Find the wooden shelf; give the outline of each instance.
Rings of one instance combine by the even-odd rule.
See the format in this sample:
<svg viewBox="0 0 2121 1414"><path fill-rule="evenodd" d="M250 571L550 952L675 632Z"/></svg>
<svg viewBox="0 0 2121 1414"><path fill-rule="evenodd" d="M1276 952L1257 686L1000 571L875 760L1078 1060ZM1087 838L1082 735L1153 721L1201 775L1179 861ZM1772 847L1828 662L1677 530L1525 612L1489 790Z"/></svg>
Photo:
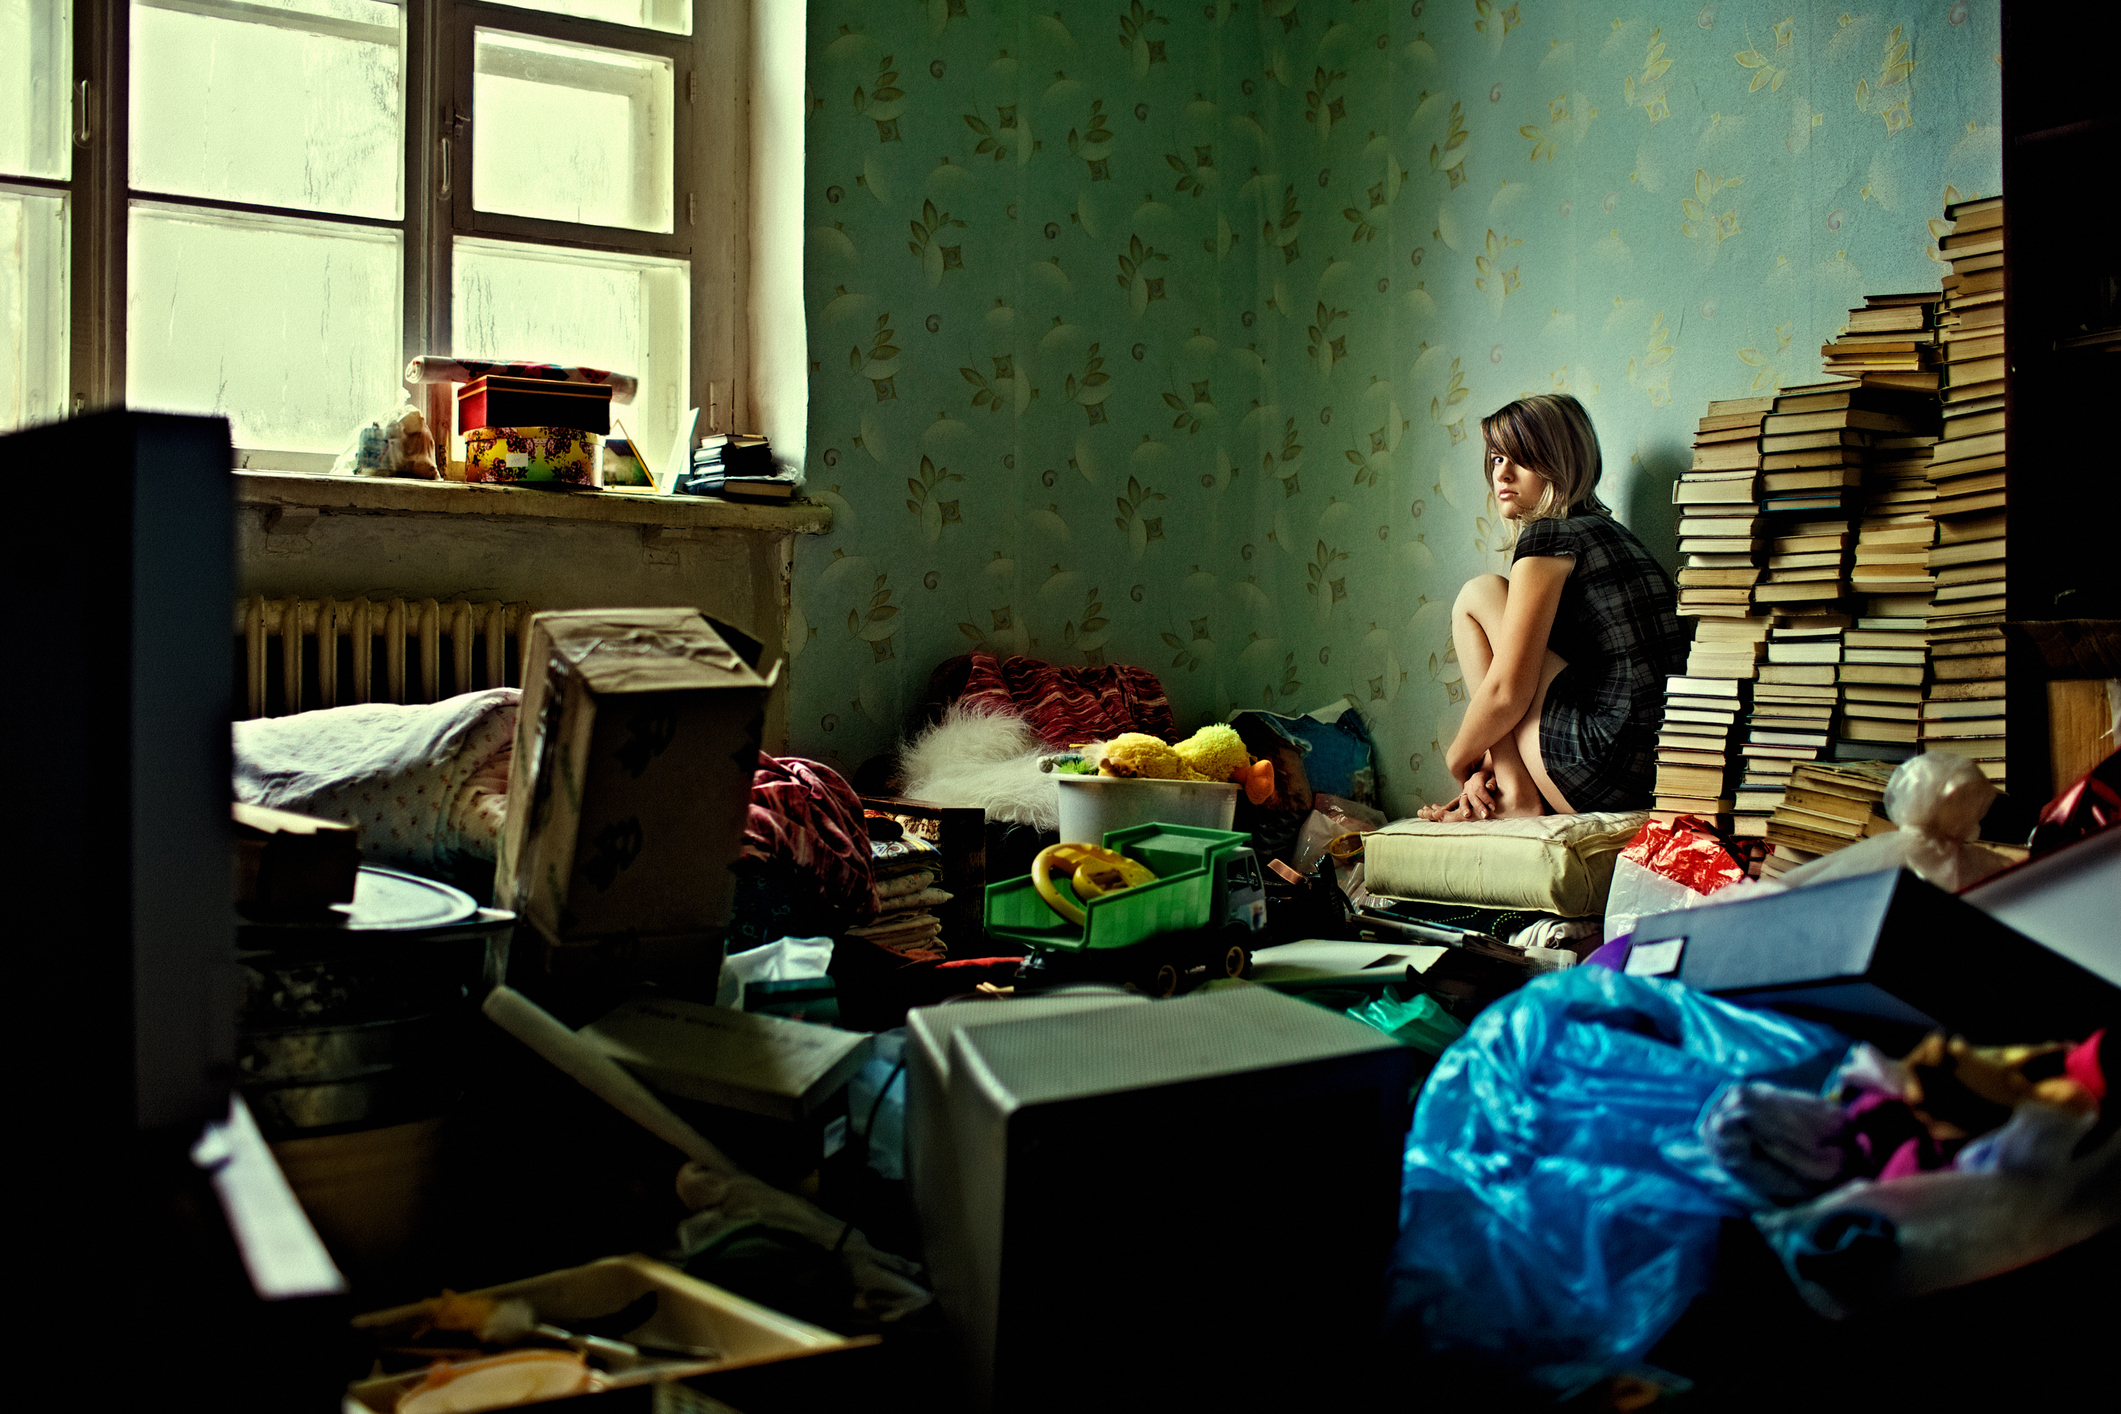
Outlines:
<svg viewBox="0 0 2121 1414"><path fill-rule="evenodd" d="M503 517L693 529L720 529L795 534L821 534L831 529L832 509L820 503L753 504L698 496L666 496L620 492L537 490L511 486L306 473L234 471L237 505L300 513Z"/></svg>

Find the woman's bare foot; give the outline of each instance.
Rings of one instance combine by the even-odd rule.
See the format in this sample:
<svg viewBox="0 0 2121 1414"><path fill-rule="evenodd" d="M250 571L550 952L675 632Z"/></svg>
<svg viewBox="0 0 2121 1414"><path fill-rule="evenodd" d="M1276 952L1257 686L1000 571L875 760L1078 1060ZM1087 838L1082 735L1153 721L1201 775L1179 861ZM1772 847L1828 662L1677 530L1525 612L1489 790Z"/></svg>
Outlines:
<svg viewBox="0 0 2121 1414"><path fill-rule="evenodd" d="M1462 795L1447 804L1433 804L1423 807L1417 812L1418 818L1431 823L1455 823L1475 819L1470 803Z"/></svg>

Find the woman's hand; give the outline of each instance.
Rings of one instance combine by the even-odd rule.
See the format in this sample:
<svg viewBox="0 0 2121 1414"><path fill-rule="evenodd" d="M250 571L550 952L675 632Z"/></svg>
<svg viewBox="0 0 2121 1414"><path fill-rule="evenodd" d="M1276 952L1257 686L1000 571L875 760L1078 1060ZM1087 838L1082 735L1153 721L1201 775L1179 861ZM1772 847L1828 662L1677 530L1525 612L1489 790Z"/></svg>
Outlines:
<svg viewBox="0 0 2121 1414"><path fill-rule="evenodd" d="M1465 779L1462 797L1473 819L1484 820L1501 814L1501 805L1496 781L1484 762Z"/></svg>

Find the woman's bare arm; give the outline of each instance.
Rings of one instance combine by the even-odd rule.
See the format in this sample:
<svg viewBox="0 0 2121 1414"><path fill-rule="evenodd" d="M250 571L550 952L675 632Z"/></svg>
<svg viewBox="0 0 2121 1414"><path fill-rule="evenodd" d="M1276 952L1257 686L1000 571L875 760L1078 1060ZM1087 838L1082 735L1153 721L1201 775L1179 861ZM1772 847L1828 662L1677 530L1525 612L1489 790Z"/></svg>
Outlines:
<svg viewBox="0 0 2121 1414"><path fill-rule="evenodd" d="M1526 556L1513 563L1501 630L1488 632L1494 658L1488 673L1470 697L1467 713L1447 754L1446 765L1453 779L1463 783L1479 769L1485 752L1519 725L1535 697L1551 631L1565 581L1574 567L1573 556Z"/></svg>

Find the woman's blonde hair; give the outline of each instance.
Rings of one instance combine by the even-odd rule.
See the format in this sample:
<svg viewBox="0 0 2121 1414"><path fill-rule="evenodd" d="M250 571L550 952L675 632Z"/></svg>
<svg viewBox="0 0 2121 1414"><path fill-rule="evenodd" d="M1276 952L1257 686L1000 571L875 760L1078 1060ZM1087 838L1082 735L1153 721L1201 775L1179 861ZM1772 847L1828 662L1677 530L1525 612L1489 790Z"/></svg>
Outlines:
<svg viewBox="0 0 2121 1414"><path fill-rule="evenodd" d="M1566 517L1580 512L1610 516L1611 512L1595 493L1601 474L1601 456L1598 440L1589 415L1577 399L1567 394L1540 394L1514 401L1481 420L1484 448L1483 473L1492 479L1491 458L1499 454L1542 477L1547 486L1538 505L1527 508L1518 526L1537 520Z"/></svg>

